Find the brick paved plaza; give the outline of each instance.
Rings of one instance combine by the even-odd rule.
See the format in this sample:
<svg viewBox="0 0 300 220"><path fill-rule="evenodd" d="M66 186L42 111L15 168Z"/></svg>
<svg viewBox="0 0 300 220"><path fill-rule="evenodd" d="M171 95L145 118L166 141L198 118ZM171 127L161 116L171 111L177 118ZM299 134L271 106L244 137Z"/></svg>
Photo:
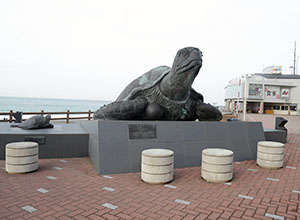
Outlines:
<svg viewBox="0 0 300 220"><path fill-rule="evenodd" d="M269 170L258 167L254 161L234 162L234 178L231 182L224 184L207 183L201 177L201 167L175 169L174 180L167 185L151 185L140 181L140 173L135 173L103 176L99 176L94 170L89 158L39 159L39 171L27 174L9 175L4 171L5 161L0 161L0 219L137 219L279 219L300 219L300 134L293 133L288 135L288 142L285 146L285 167L277 170Z"/></svg>

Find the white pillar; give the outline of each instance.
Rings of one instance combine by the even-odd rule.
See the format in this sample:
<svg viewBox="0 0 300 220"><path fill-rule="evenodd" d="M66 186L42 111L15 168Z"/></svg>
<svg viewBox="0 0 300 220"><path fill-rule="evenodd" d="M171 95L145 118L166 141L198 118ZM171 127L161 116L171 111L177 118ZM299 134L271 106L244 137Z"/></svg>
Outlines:
<svg viewBox="0 0 300 220"><path fill-rule="evenodd" d="M246 117L247 105L247 93L248 95L247 88L247 74L245 77L244 83L244 87L243 102L243 121L246 121Z"/></svg>
<svg viewBox="0 0 300 220"><path fill-rule="evenodd" d="M230 100L226 100L225 111L228 112L230 111Z"/></svg>
<svg viewBox="0 0 300 220"><path fill-rule="evenodd" d="M264 102L261 101L260 104L260 109L259 113L262 114L264 113Z"/></svg>

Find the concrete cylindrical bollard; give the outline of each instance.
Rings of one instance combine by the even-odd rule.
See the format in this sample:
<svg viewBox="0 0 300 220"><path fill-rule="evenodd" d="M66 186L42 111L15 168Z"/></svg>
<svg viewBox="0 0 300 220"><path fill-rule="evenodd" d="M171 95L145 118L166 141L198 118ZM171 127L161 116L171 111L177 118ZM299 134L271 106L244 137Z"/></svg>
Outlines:
<svg viewBox="0 0 300 220"><path fill-rule="evenodd" d="M259 141L257 145L257 164L261 167L271 169L277 169L283 167L284 163L284 144L280 143L281 142L267 141Z"/></svg>
<svg viewBox="0 0 300 220"><path fill-rule="evenodd" d="M225 182L230 181L233 177L233 152L229 150L216 148L210 148L208 149L204 149L202 152L202 161L201 174L202 178L206 180L208 182L214 182L216 183L221 182Z"/></svg>
<svg viewBox="0 0 300 220"><path fill-rule="evenodd" d="M10 143L6 145L6 157L5 168L6 172L13 174L14 173L25 173L34 171L38 169L38 155L39 147L37 143L33 142L13 142L15 143Z"/></svg>
<svg viewBox="0 0 300 220"><path fill-rule="evenodd" d="M149 150L144 150L142 153L141 174L141 178L144 182L154 184L166 183L171 181L173 180L174 158L174 152L170 150L164 149L147 149Z"/></svg>

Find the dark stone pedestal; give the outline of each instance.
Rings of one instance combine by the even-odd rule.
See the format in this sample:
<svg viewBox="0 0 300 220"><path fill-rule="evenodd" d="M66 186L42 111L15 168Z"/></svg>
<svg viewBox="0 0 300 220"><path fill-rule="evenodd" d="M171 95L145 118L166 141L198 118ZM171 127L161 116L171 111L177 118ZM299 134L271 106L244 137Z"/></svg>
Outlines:
<svg viewBox="0 0 300 220"><path fill-rule="evenodd" d="M80 157L84 157L88 156L88 146L89 134L85 131L82 128L79 124L55 124L53 128L42 129L32 130L23 130L17 127L10 127L11 123L0 123L0 160L5 160L5 146L7 143L23 141L33 141L39 143L39 158L57 158Z"/></svg>
<svg viewBox="0 0 300 220"><path fill-rule="evenodd" d="M287 131L285 130L269 129L264 129L264 133L265 135L266 141L273 141L280 142L284 144L287 142Z"/></svg>
<svg viewBox="0 0 300 220"><path fill-rule="evenodd" d="M233 123L221 122L188 122L166 121L96 121L85 121L81 122L82 127L90 134L89 141L89 155L98 174L111 174L120 173L139 172L141 168L141 152L146 149L153 148L160 148L169 149L174 151L174 164L175 168L198 166L201 164L201 154L203 149L208 148L222 148L234 151L234 161L251 160L255 160L257 151L257 142L265 139L264 133L261 122L237 122Z"/></svg>

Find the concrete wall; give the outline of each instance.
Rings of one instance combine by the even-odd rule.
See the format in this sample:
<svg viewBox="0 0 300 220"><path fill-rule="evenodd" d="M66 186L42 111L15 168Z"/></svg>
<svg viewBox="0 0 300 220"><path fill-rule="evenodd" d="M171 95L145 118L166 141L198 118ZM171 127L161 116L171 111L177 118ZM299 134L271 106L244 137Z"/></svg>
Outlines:
<svg viewBox="0 0 300 220"><path fill-rule="evenodd" d="M57 158L80 157L84 157L88 156L88 142L89 134L82 129L80 125L76 124L68 124L58 125L54 124L54 128L50 129L27 130L23 130L19 128L11 128L9 123L0 123L0 160L5 160L5 145L8 143L22 141L34 141L39 143L39 158Z"/></svg>
<svg viewBox="0 0 300 220"><path fill-rule="evenodd" d="M257 147L257 142L265 139L264 133L261 122L186 122L164 121L102 121L85 121L81 122L82 127L90 134L89 141L89 154L96 171L100 174L139 172L141 164L141 152L146 149L153 148L162 148L169 149L174 151L174 164L175 168L196 166L200 166L201 162L201 153L204 148L223 148L233 150L235 161L250 160L256 159Z"/></svg>

